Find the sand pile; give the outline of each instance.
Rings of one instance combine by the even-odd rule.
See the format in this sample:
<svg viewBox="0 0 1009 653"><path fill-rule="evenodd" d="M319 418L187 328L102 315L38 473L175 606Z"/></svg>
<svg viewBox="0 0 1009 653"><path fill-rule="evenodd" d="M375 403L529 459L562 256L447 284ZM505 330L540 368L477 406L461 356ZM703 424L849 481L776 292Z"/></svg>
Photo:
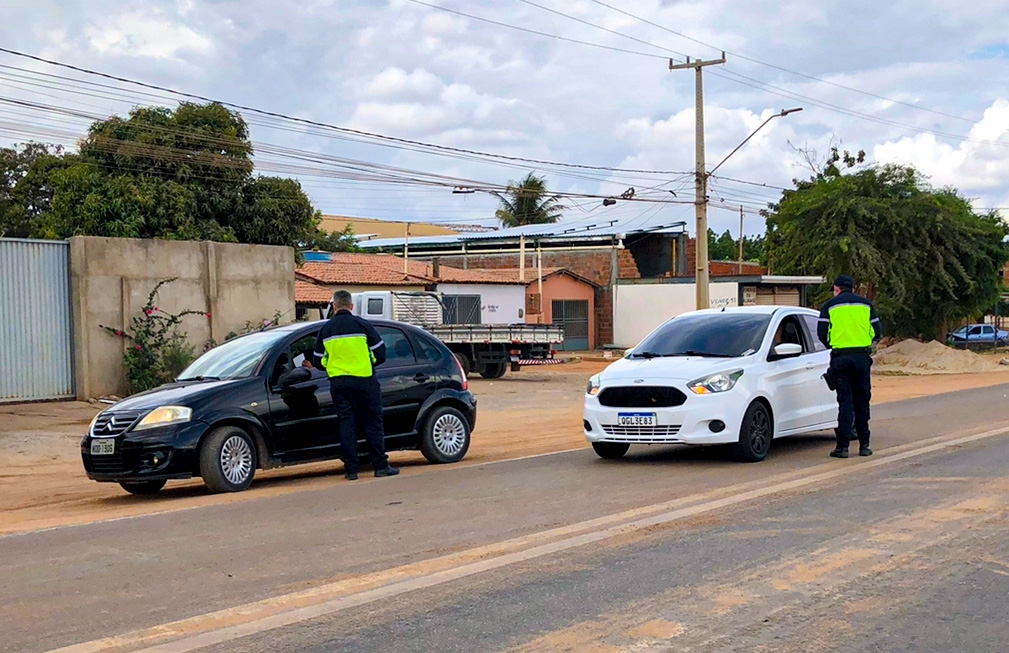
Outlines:
<svg viewBox="0 0 1009 653"><path fill-rule="evenodd" d="M881 350L874 358L875 362L874 370L884 372L914 374L948 374L1005 371L1007 367L971 351L951 348L936 341L924 343L913 340L905 340Z"/></svg>

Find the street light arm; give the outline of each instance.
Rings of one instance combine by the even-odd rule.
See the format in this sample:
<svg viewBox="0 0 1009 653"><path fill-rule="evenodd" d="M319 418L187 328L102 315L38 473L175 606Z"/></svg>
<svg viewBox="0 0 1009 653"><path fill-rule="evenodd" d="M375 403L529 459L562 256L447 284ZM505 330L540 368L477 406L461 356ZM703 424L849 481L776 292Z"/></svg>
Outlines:
<svg viewBox="0 0 1009 653"><path fill-rule="evenodd" d="M718 169L734 154L740 149L755 135L774 118L783 117L795 112L802 111L801 107L781 111L781 112L771 115L734 149L730 153L707 174L710 176Z"/></svg>

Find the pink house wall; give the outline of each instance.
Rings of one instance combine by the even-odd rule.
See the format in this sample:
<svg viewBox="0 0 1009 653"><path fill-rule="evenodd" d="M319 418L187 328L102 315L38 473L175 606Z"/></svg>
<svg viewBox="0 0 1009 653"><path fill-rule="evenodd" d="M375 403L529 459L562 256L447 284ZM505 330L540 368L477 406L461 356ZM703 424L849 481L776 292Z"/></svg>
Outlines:
<svg viewBox="0 0 1009 653"><path fill-rule="evenodd" d="M591 285L573 278L565 274L556 274L543 280L542 317L542 323L551 323L553 318L552 313L552 300L583 300L588 302L589 336L589 349L596 348L595 289ZM538 284L534 282L527 287L527 295L534 295L538 289ZM526 314L526 322L535 324L539 322L539 316Z"/></svg>

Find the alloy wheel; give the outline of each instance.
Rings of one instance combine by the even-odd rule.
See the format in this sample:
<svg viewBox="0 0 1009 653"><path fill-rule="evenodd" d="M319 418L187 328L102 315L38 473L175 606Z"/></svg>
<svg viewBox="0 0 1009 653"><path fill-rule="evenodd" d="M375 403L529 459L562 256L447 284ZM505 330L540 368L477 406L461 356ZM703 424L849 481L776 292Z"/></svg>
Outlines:
<svg viewBox="0 0 1009 653"><path fill-rule="evenodd" d="M244 483L252 471L253 459L253 453L247 440L237 435L233 435L227 439L221 449L220 459L221 471L230 483L238 485Z"/></svg>
<svg viewBox="0 0 1009 653"><path fill-rule="evenodd" d="M448 456L454 456L462 450L466 442L466 428L461 419L456 415L449 413L441 416L435 421L432 430L434 444L440 452Z"/></svg>

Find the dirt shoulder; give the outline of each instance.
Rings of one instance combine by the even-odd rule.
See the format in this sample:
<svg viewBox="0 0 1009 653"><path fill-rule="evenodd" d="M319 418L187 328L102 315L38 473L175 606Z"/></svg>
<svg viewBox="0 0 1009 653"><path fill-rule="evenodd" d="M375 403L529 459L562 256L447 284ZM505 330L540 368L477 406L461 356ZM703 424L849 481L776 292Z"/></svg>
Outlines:
<svg viewBox="0 0 1009 653"><path fill-rule="evenodd" d="M116 484L99 484L85 478L79 455L79 442L91 419L103 406L79 402L0 405L0 534L210 505L242 501L333 486L343 482L339 461L262 472L250 490L236 495L208 495L199 480L171 484L159 496L142 498L125 494ZM541 368L528 368L495 381L475 379L470 384L480 403L478 426L467 459L459 465L467 466L587 447L580 428L581 402L587 377L607 367L605 362L584 362ZM926 376L878 376L874 378L874 404L1009 383L1009 368L1004 372ZM395 452L391 458L409 474L436 473L456 466L429 466L417 452Z"/></svg>

